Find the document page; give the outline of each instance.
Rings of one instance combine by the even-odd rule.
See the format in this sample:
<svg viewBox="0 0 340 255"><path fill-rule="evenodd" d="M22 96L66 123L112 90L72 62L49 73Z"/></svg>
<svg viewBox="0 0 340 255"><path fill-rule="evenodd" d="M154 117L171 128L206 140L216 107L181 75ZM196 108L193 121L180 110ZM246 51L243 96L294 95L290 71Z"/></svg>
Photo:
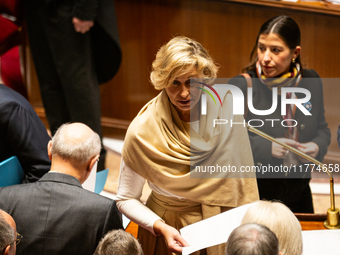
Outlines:
<svg viewBox="0 0 340 255"><path fill-rule="evenodd" d="M188 247L184 247L181 255L187 255L199 250L226 242L230 234L235 228L239 226L241 222L244 215L252 204L247 204L230 210L202 221L195 223L180 229L181 236L191 245Z"/></svg>
<svg viewBox="0 0 340 255"><path fill-rule="evenodd" d="M340 238L340 230L331 230L318 230L302 231L303 245L303 255L340 255L340 244L339 246Z"/></svg>

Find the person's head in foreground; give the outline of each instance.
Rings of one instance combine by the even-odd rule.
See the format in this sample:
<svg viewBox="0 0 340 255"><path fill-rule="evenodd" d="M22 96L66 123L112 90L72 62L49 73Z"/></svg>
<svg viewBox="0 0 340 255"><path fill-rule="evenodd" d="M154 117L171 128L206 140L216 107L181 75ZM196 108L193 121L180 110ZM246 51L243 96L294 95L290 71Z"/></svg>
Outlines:
<svg viewBox="0 0 340 255"><path fill-rule="evenodd" d="M200 100L201 90L196 88L190 91L190 78L216 78L218 69L208 52L200 43L192 39L182 36L178 36L170 40L167 44L163 45L157 53L154 61L152 65L152 71L150 75L150 79L156 90L166 89L165 90L171 102L175 107L181 119L185 121L190 121L190 110L198 106L199 98Z"/></svg>
<svg viewBox="0 0 340 255"><path fill-rule="evenodd" d="M258 201L253 204L248 210L244 216L241 224L251 223L255 223L263 225L267 227L275 234L278 239L280 246L280 250L283 255L302 255L302 232L301 226L299 222L295 216L288 207L283 204L279 202L262 201Z"/></svg>
<svg viewBox="0 0 340 255"><path fill-rule="evenodd" d="M102 239L98 245L94 255L113 255L117 254L122 255L143 255L143 252L141 246L135 237L128 233L123 230L113 230L109 232L102 238Z"/></svg>
<svg viewBox="0 0 340 255"><path fill-rule="evenodd" d="M297 66L298 69L302 69L300 57L300 53L301 49L300 45L301 41L301 35L299 27L293 19L287 16L281 15L272 18L268 20L261 26L255 45L251 54L251 58L252 62L249 66L245 68L247 70L254 69L257 62L261 68L263 74L268 78L272 78L293 71L293 68Z"/></svg>
<svg viewBox="0 0 340 255"><path fill-rule="evenodd" d="M248 223L240 226L233 230L228 239L226 246L226 255L277 255L281 254L279 250L279 243L277 238L273 232L268 228L262 225L254 223Z"/></svg>
<svg viewBox="0 0 340 255"><path fill-rule="evenodd" d="M21 236L20 234L17 234L16 229L16 225L13 218L7 213L5 211L1 210L0 211L0 250L2 255L12 255L16 254L16 245L20 242Z"/></svg>
<svg viewBox="0 0 340 255"><path fill-rule="evenodd" d="M48 145L48 154L52 162L51 170L60 172L74 176L82 183L88 178L92 169L99 158L99 154L101 149L101 143L99 135L86 125L81 123L73 123L71 124L63 124L57 131Z"/></svg>

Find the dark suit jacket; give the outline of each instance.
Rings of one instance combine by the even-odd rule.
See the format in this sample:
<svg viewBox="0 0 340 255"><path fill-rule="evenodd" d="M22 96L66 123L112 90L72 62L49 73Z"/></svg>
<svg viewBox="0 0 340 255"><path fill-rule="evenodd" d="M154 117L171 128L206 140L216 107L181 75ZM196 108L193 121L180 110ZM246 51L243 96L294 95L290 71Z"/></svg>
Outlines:
<svg viewBox="0 0 340 255"><path fill-rule="evenodd" d="M18 93L7 87L1 84L0 85L0 162L12 156L17 156L20 163L21 164L26 175L26 181L33 182L40 178L50 170L50 161L47 152L47 145L50 139L45 127L28 101Z"/></svg>
<svg viewBox="0 0 340 255"><path fill-rule="evenodd" d="M83 189L80 183L75 177L68 175L59 173L51 172L42 177L38 182L7 187L0 189L0 208L9 213L14 219L17 225L17 231L24 236L17 248L17 255L91 255L93 254L100 239L110 230L122 228L121 219L121 215L116 206L115 201Z"/></svg>

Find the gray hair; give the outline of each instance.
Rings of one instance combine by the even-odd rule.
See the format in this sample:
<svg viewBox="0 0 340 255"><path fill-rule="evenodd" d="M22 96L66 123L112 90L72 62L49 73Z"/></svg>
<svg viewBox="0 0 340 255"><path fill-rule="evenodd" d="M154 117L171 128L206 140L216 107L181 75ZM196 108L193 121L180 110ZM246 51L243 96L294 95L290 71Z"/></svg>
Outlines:
<svg viewBox="0 0 340 255"><path fill-rule="evenodd" d="M226 246L226 255L279 255L279 243L277 238L273 232L268 228L262 225L254 223L250 223L248 224L244 224L233 230L228 239Z"/></svg>
<svg viewBox="0 0 340 255"><path fill-rule="evenodd" d="M10 226L2 215L2 210L0 210L0 251L2 251L9 245L14 243L15 233L14 229Z"/></svg>
<svg viewBox="0 0 340 255"><path fill-rule="evenodd" d="M86 137L85 136L80 139L75 138L75 139L68 137L67 132L67 127L72 124L63 124L56 132L52 139L52 156L56 155L63 159L68 160L75 161L81 164L88 162L93 156L99 155L101 148L101 142L100 138L98 134L94 132Z"/></svg>
<svg viewBox="0 0 340 255"><path fill-rule="evenodd" d="M143 252L141 246L135 237L121 229L117 230L113 230L107 233L100 242L94 254L95 255L112 255L116 254L123 255L143 255Z"/></svg>

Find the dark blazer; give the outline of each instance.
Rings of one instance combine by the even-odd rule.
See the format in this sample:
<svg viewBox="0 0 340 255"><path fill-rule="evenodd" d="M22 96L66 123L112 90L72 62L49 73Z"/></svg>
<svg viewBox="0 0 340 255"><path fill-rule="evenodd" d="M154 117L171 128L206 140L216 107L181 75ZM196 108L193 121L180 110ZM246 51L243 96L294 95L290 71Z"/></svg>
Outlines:
<svg viewBox="0 0 340 255"><path fill-rule="evenodd" d="M306 116L297 108L294 119L298 122L299 137L298 141L302 143L313 142L317 144L319 148L319 153L315 159L322 161L327 152L327 148L330 143L331 134L324 116L324 107L322 81L317 73L313 70L304 69L302 75L302 79L298 85L298 87L304 88L310 91L311 95L310 103L312 107L310 112L313 116ZM285 173L275 173L275 178L282 178L268 181L262 179L274 177L272 174L262 175L264 174L257 174L260 194L260 199L278 199L284 202L288 205L291 202L298 204L300 199L308 193L310 193L309 187L310 173L303 168L303 173L299 172L298 165L297 167L298 173L291 173L287 175L288 178L297 178L287 180ZM255 165L275 166L279 166L283 164L283 160L273 157L271 153L272 142L261 137L249 131L250 139ZM285 138L285 128L280 124L283 119L281 112L281 98L279 95L277 108L275 112L268 116L262 116L256 115L249 111L247 115L247 121L251 119L260 119L264 121L264 125L258 129L275 138ZM253 105L255 109L261 110L270 109L272 102L272 91L257 78L255 71L248 71L249 75L257 79L252 79L253 96ZM240 75L229 81L229 84L238 86L243 92L246 100L247 90L247 84L245 78ZM270 121L265 121L265 119L280 119L274 123L273 128ZM297 94L297 97L304 97L304 94ZM253 122L252 125L259 125L259 122ZM303 195L304 190L307 192ZM310 199L311 202L311 195L309 195Z"/></svg>
<svg viewBox="0 0 340 255"><path fill-rule="evenodd" d="M25 184L1 188L0 191L0 208L9 213L14 219L16 223L18 232L24 236L17 248L17 255L91 255L93 254L100 239L110 230L122 228L121 219L121 215L116 206L115 201L83 189L79 181L75 177L68 175L54 172L50 172L41 178L37 183Z"/></svg>
<svg viewBox="0 0 340 255"><path fill-rule="evenodd" d="M47 145L50 139L45 127L28 101L15 91L1 84L0 85L0 162L12 156L17 156L19 161L22 166L26 176L26 181L33 182L40 178L50 170L50 161L47 152Z"/></svg>

